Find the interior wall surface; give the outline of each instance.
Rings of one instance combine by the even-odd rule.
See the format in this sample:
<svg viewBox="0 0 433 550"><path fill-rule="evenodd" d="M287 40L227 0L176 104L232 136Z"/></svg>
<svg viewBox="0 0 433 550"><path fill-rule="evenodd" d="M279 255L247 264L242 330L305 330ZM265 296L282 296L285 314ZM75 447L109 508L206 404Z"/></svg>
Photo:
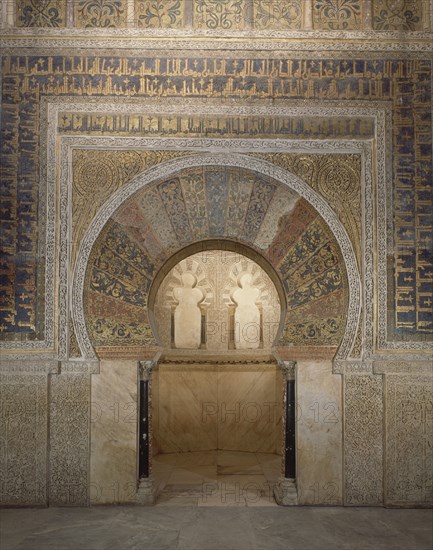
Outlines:
<svg viewBox="0 0 433 550"><path fill-rule="evenodd" d="M281 338L273 351L280 360L297 360L298 501L303 504L341 504L352 506L424 507L433 505L433 390L432 123L433 3L429 0L355 0L338 4L330 0L293 0L291 12L271 11L267 0L235 0L215 1L185 1L177 14L172 0L166 1L160 14L146 0L103 2L115 6L110 16L90 17L84 1L48 0L36 10L34 0L0 1L1 91L0 152L2 213L0 283L1 501L2 506L70 506L135 501L137 441L137 362L161 352L147 315L148 291L162 266L185 246L215 238L245 244L274 266L284 288L288 307ZM221 371L195 373L191 380L206 391L205 376L237 377L259 402L273 395L271 379L255 384L255 374ZM185 393L173 397L165 376L154 385L171 402L188 402L184 413L195 416L199 400L185 382ZM233 433L250 445L241 422L238 432L220 432L222 442L230 448ZM269 449L273 440L259 423L255 427ZM208 430L203 441L209 445L219 432ZM166 440L154 444L170 447L172 437L165 427ZM180 445L200 444L184 435ZM164 403L154 417L160 424Z"/></svg>

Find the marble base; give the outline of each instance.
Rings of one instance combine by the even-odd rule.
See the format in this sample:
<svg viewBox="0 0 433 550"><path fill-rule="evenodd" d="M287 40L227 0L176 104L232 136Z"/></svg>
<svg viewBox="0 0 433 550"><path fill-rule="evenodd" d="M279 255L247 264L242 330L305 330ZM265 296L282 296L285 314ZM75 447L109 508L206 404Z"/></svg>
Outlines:
<svg viewBox="0 0 433 550"><path fill-rule="evenodd" d="M143 478L139 480L139 485L137 493L137 498L136 502L138 505L151 506L155 505L158 487L152 478Z"/></svg>
<svg viewBox="0 0 433 550"><path fill-rule="evenodd" d="M297 492L296 483L295 479L287 478L280 478L278 482L274 488L274 496L277 504L284 506L294 506L298 505L298 497Z"/></svg>
<svg viewBox="0 0 433 550"><path fill-rule="evenodd" d="M91 439L90 466L90 501L92 505L122 503L135 503L137 476L137 361L129 360L102 360L100 364L100 373L92 376L91 387L91 412L90 425Z"/></svg>

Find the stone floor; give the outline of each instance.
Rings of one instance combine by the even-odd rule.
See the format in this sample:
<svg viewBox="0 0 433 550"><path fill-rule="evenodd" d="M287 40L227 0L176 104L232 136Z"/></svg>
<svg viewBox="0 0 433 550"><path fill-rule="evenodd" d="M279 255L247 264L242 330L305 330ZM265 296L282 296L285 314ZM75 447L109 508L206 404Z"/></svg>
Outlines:
<svg viewBox="0 0 433 550"><path fill-rule="evenodd" d="M432 510L409 510L374 508L296 507L217 507L173 506L169 507L97 506L89 508L6 509L0 510L0 546L2 550L242 550L432 550Z"/></svg>
<svg viewBox="0 0 433 550"><path fill-rule="evenodd" d="M221 451L160 455L154 458L154 472L161 489L155 507L126 506L96 506L88 508L6 509L0 510L0 550L269 550L432 550L433 510L408 510L373 508L309 507L280 507L275 504L270 488L278 477L281 460L278 455Z"/></svg>
<svg viewBox="0 0 433 550"><path fill-rule="evenodd" d="M279 477L281 466L281 456L273 454L226 451L213 451L185 453L162 454L155 456L153 460L153 468L155 479L159 487L157 506L277 506L273 497L273 487Z"/></svg>

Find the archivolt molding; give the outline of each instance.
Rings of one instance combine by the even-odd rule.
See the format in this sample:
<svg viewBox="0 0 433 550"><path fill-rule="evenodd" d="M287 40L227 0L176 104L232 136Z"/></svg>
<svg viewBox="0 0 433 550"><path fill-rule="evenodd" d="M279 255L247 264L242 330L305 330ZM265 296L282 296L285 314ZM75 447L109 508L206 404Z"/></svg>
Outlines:
<svg viewBox="0 0 433 550"><path fill-rule="evenodd" d="M339 244L345 261L349 287L349 303L346 330L336 358L347 358L355 338L359 319L361 304L361 283L353 248L345 230L335 214L324 200L304 182L296 176L265 161L232 153L228 154L202 153L179 159L172 160L152 168L134 179L126 186L118 191L104 206L98 213L82 241L74 273L72 289L72 314L78 342L83 356L88 357L96 357L87 332L85 321L83 296L85 276L87 265L92 248L100 232L113 213L130 197L136 192L157 179L168 177L186 168L204 166L238 167L255 171L261 174L274 179L294 190L314 207L327 223Z"/></svg>
<svg viewBox="0 0 433 550"><path fill-rule="evenodd" d="M52 28L7 28L0 31L2 48L14 50L21 47L61 48L73 49L78 48L101 49L106 43L108 48L113 46L111 41L115 40L116 49L141 49L148 48L150 42L153 48L160 50L170 49L183 51L192 49L209 50L233 50L268 51L287 50L289 46L291 51L344 51L381 52L385 51L424 52L432 51L432 33L423 31L338 31L338 36L335 31L312 30L306 31L290 31L272 30L262 31L255 29L232 31L201 29L114 29L84 29L70 28L61 30Z"/></svg>

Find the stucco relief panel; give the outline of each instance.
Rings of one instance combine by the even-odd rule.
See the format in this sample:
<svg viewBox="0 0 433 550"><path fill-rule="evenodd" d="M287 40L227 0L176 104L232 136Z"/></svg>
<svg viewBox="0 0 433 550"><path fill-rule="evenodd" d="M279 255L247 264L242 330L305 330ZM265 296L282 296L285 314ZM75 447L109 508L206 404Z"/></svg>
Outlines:
<svg viewBox="0 0 433 550"><path fill-rule="evenodd" d="M386 427L386 460L385 503L389 505L408 506L412 504L431 505L433 501L433 384L433 378L429 376L416 375L412 376L387 375L385 387Z"/></svg>
<svg viewBox="0 0 433 550"><path fill-rule="evenodd" d="M74 6L75 26L82 28L109 28L122 27L126 26L127 6L127 0L74 0Z"/></svg>
<svg viewBox="0 0 433 550"><path fill-rule="evenodd" d="M415 31L423 29L423 19L422 14L423 8L423 4L421 0L373 0L373 28L378 31L387 30ZM425 9L428 9L428 4L424 2Z"/></svg>
<svg viewBox="0 0 433 550"><path fill-rule="evenodd" d="M49 483L49 500L52 505L81 506L88 504L89 492L89 453L90 389L90 378L89 374L71 373L64 373L50 377L50 452Z"/></svg>
<svg viewBox="0 0 433 550"><path fill-rule="evenodd" d="M381 504L383 500L383 384L382 376L362 375L352 374L344 377L344 451L345 503L349 505L368 505L372 506Z"/></svg>
<svg viewBox="0 0 433 550"><path fill-rule="evenodd" d="M366 3L361 0L314 0L313 5L313 14L314 28L318 29L341 30L354 30L362 28L363 20L363 5Z"/></svg>
<svg viewBox="0 0 433 550"><path fill-rule="evenodd" d="M15 23L17 27L66 27L66 8L67 0L16 0L16 10Z"/></svg>
<svg viewBox="0 0 433 550"><path fill-rule="evenodd" d="M135 11L136 23L138 27L155 28L179 28L184 26L184 13L186 8L186 4L185 0L168 0L156 2L152 0L135 0Z"/></svg>
<svg viewBox="0 0 433 550"><path fill-rule="evenodd" d="M47 416L47 375L37 375L1 374L0 379L1 413L0 424L1 451L0 455L1 465L0 471L1 503L11 505L46 505L47 447L47 429L48 425Z"/></svg>

